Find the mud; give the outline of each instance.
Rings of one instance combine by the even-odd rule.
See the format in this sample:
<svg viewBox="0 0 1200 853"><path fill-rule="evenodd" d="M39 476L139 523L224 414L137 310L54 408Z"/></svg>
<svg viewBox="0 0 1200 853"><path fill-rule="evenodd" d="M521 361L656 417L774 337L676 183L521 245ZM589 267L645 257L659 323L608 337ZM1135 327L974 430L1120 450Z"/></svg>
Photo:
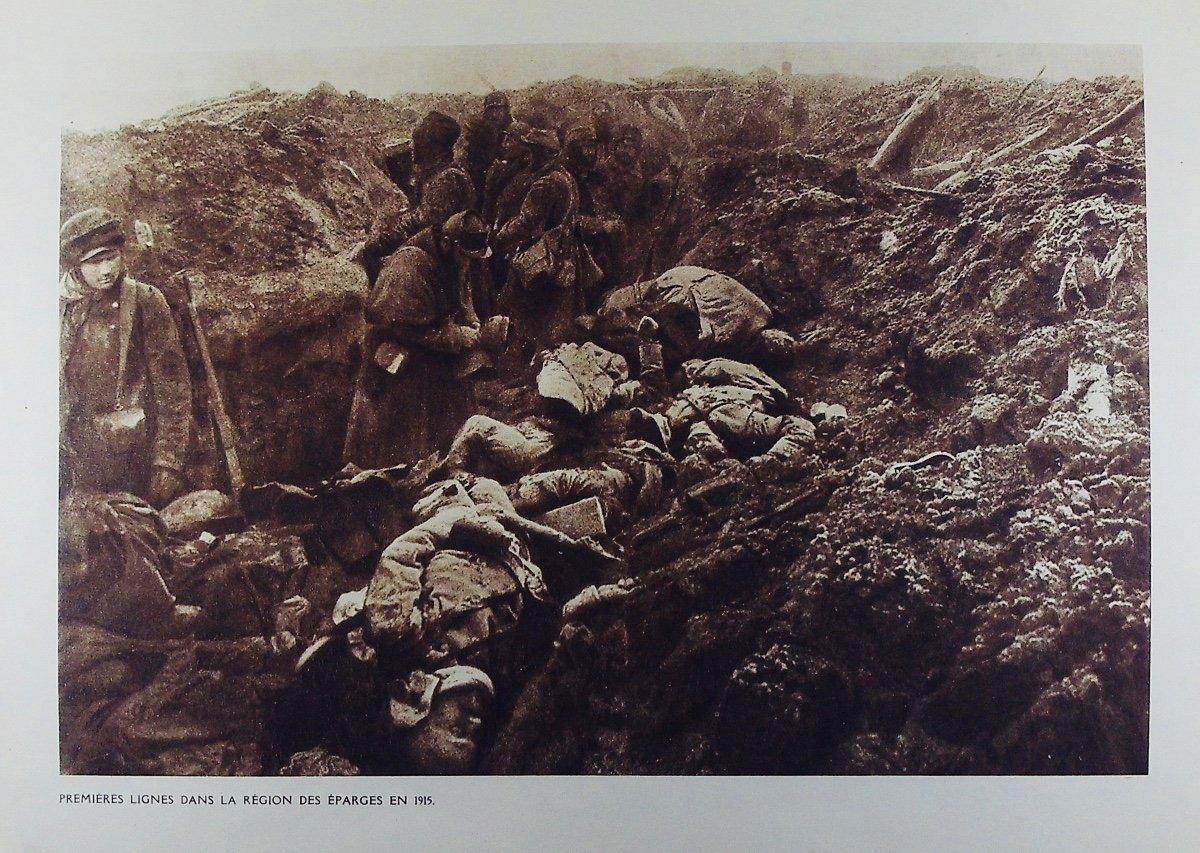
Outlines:
<svg viewBox="0 0 1200 853"><path fill-rule="evenodd" d="M684 72L639 88L728 86L747 98L787 98L788 109L724 135L712 131L711 104L703 94L673 95L691 138L661 126L657 140L687 162L653 265L697 264L734 276L766 301L800 344L800 358L781 376L800 414L819 402L845 405L849 418L821 424L815 456L769 467L731 466L732 489L677 503L633 527L624 544L636 591L567 625L493 733L484 771L498 773L1128 774L1146 772L1149 710L1149 418L1144 139L1140 118L1097 147L1068 144L1141 95L1138 82L1111 78L1053 84L949 74L927 132L877 179L858 171L933 75L887 84L839 78L771 78L769 96L756 79ZM135 275L165 286L187 269L235 421L248 480L310 483L337 470L353 382L365 277L347 256L379 210L402 201L372 160L382 141L403 134L432 105L466 117L478 99L428 96L379 101L322 87L303 96L255 89L111 133L64 138L63 215L97 202L152 224L156 245L130 254ZM576 78L512 94L515 115L585 113L587 99L607 95L634 120L650 122L647 93ZM930 189L950 173L1045 127L1045 135L997 165L972 169L940 197L895 189L895 183ZM220 485L212 449L201 444L194 460L210 485ZM713 471L682 471L680 487L705 480Z"/></svg>

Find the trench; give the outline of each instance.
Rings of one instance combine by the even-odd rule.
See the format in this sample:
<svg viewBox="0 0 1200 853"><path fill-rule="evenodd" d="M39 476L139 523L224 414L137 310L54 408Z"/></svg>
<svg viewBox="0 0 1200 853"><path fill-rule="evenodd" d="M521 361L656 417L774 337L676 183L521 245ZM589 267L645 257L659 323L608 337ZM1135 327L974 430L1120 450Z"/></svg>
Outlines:
<svg viewBox="0 0 1200 853"><path fill-rule="evenodd" d="M1061 147L1129 101L1138 83L1076 81L1033 89L1040 112L1019 128L990 120L1022 89L1019 80L954 82L926 139L904 153L905 164L926 166L1006 144L1049 114L1058 118L1044 151L973 176L954 202L890 188L904 173L871 180L854 169L925 85L919 80L862 89L813 86L804 113L793 111L784 135L751 123L721 137L717 123L686 158L675 220L656 254L653 272L691 263L731 275L768 303L798 344L795 361L774 371L801 415L817 403L845 405L850 415L841 426L822 426L812 457L779 469L735 469L731 493L708 504L684 499L626 531L624 569L644 584L637 593L559 635L553 619L532 633L529 668L490 726L484 773L971 773L1143 772L1148 721L1149 459L1144 246L1144 144L1139 133L1078 155ZM290 98L260 93L239 102L235 132L185 122L110 140L103 154L128 146L113 174L136 176L132 193L115 177L87 187L88 139L65 145L64 206L110 194L116 206L128 195L162 235L155 255L133 253L134 272L154 282L183 267L207 276L197 298L250 483L315 484L338 471L356 372L365 281L346 256L374 212L396 201L385 176L370 163L372 146L403 130L397 107L324 93ZM1075 358L1109 365L1114 416L1102 425L1079 416L1065 377ZM203 375L192 360L200 438L193 454L194 486L226 486L208 421ZM1060 308L1053 295L1069 259L1086 249L1098 263L1123 258L1112 278L1082 281L1077 302ZM512 391L528 374L504 365L481 393L481 412L504 419L529 402ZM361 585L371 557L330 571L329 593ZM529 112L603 91L522 92ZM243 146L271 169L248 170L240 194L228 194ZM692 94L678 103L687 120L703 128L704 98ZM819 499L770 515L816 485ZM320 197L295 205L298 185ZM893 467L940 452L929 465ZM693 486L713 472L688 472Z"/></svg>

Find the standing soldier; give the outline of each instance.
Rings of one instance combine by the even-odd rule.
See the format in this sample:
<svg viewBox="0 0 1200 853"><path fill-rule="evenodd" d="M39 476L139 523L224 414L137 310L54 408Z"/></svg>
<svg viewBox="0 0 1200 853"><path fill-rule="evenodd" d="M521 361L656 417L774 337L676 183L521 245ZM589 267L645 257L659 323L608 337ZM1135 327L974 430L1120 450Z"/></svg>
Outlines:
<svg viewBox="0 0 1200 853"><path fill-rule="evenodd" d="M486 271L481 261L489 255L486 226L478 214L468 211L425 229L387 259L370 294L366 310L367 329L344 452L344 461L367 467L383 467L416 462L434 452L443 450L475 407L466 355L481 343L481 325L474 303L478 277Z"/></svg>
<svg viewBox="0 0 1200 853"><path fill-rule="evenodd" d="M512 122L508 96L502 92L491 92L484 98L482 114L468 123L465 129L462 159L463 165L472 182L475 193L475 207L481 206L488 169L500 156L505 132Z"/></svg>
<svg viewBox="0 0 1200 853"><path fill-rule="evenodd" d="M559 151L558 135L549 130L533 127L515 120L504 133L501 155L489 168L485 182L483 209L484 219L495 233L517 214L531 185L547 164ZM507 263L499 252L492 257L492 272L497 288L501 292L508 275Z"/></svg>
<svg viewBox="0 0 1200 853"><path fill-rule="evenodd" d="M615 142L614 133L617 117L616 107L613 101L608 99L602 99L593 106L591 112L591 121L595 132L598 155L601 159L612 155Z"/></svg>
<svg viewBox="0 0 1200 853"><path fill-rule="evenodd" d="M460 134L460 126L451 116L431 110L414 129L412 141L413 173L413 192L409 208L390 221L378 223L362 249L362 262L372 282L377 276L385 258L420 231L435 225L441 227L454 214L473 208L475 192L467 173L453 163L453 148Z"/></svg>
<svg viewBox="0 0 1200 853"><path fill-rule="evenodd" d="M647 177L642 161L643 133L636 125L627 124L619 127L614 137L613 154L598 165L597 207L624 225L612 241L613 266L610 284L625 285L638 280L643 272L655 233L654 215L662 205L654 205L661 181Z"/></svg>
<svg viewBox="0 0 1200 853"><path fill-rule="evenodd" d="M511 312L515 334L521 341L525 357L538 349L551 347L567 339L574 319L586 310L586 294L604 275L582 241L597 229L590 195L585 196L584 180L595 168L597 152L594 130L588 125L568 131L561 156L547 166L530 187L517 214L498 231L495 244L511 256L509 279L505 287L505 306Z"/></svg>
<svg viewBox="0 0 1200 853"><path fill-rule="evenodd" d="M185 491L184 463L191 436L191 387L186 361L168 304L159 290L126 275L124 256L125 239L120 219L104 208L90 208L67 219L60 231L61 346L60 350L61 472L67 489L133 492L160 508Z"/></svg>
<svg viewBox="0 0 1200 853"><path fill-rule="evenodd" d="M490 167L486 178L483 205L484 219L497 231L517 214L530 186L546 165L559 151L558 136L552 131L531 126L521 121L514 121L504 133L500 157Z"/></svg>

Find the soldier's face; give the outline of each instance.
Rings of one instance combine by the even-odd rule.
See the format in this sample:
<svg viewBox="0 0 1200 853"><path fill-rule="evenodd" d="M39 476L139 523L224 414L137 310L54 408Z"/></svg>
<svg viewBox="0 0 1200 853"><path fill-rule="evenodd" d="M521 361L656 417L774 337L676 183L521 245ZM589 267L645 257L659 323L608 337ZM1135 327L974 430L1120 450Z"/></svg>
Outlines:
<svg viewBox="0 0 1200 853"><path fill-rule="evenodd" d="M462 774L470 771L474 765L477 753L485 703L482 693L475 689L461 689L447 694L435 696L429 715L413 730L409 744L409 754L414 765L413 772L428 774Z"/></svg>
<svg viewBox="0 0 1200 853"><path fill-rule="evenodd" d="M625 165L631 165L635 163L640 155L640 145L635 139L627 137L618 141L614 149L614 155L618 161Z"/></svg>
<svg viewBox="0 0 1200 853"><path fill-rule="evenodd" d="M505 127L512 122L510 108L506 105L489 105L484 112L484 117L487 122L497 127Z"/></svg>
<svg viewBox="0 0 1200 853"><path fill-rule="evenodd" d="M90 288L96 290L106 290L114 285L120 278L124 271L122 250L112 246L80 263L80 273L86 285Z"/></svg>
<svg viewBox="0 0 1200 853"><path fill-rule="evenodd" d="M502 144L502 157L507 160L512 160L518 158L527 148L527 144L519 137L512 133L508 133L503 137Z"/></svg>
<svg viewBox="0 0 1200 853"><path fill-rule="evenodd" d="M597 158L597 146L595 141L590 139L581 139L573 142L570 148L570 156L574 166L583 169L590 169L595 166Z"/></svg>

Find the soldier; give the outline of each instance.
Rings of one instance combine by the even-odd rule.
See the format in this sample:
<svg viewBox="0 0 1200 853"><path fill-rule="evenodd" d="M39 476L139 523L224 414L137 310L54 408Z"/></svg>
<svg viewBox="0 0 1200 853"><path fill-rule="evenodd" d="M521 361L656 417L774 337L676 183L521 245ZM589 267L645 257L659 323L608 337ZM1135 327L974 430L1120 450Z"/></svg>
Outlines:
<svg viewBox="0 0 1200 853"><path fill-rule="evenodd" d="M441 227L452 215L473 208L475 193L468 174L453 164L453 148L460 134L460 126L452 117L432 110L422 119L413 132L412 145L413 172L412 179L413 191L409 208L390 221L378 223L362 248L362 262L372 283L377 276L385 258L420 231L435 225Z"/></svg>
<svg viewBox="0 0 1200 853"><path fill-rule="evenodd" d="M334 632L318 641L301 657L301 675L310 688L302 701L312 704L305 718L306 739L333 745L369 772L466 772L476 757L484 704L498 693L510 698L527 666L532 631L548 627L550 593L531 552L522 525L502 488L495 481L464 476L431 484L411 508L417 525L393 540L383 552L366 588L342 595L333 613ZM448 699L457 687L479 687L477 702L447 702L439 709L439 696Z"/></svg>
<svg viewBox="0 0 1200 853"><path fill-rule="evenodd" d="M771 459L787 460L811 449L816 437L815 424L802 416L776 413L787 398L786 390L755 365L723 358L689 360L682 367L688 385L657 417L638 412L640 418L653 417L657 429L647 434L660 436L658 443L665 448L681 448L681 455L696 455L713 462L733 457L755 464Z"/></svg>
<svg viewBox="0 0 1200 853"><path fill-rule="evenodd" d="M481 261L488 256L486 227L477 213L467 212L452 215L445 224L428 227L390 257L382 268L366 306L367 331L362 346L362 358L344 451L344 461L367 467L385 467L405 462L414 463L446 445L475 406L463 356L481 342L481 324L474 304L476 280L487 272Z"/></svg>
<svg viewBox="0 0 1200 853"><path fill-rule="evenodd" d="M504 132L500 157L488 169L483 191L483 214L493 231L498 230L516 215L531 185L547 164L559 151L559 140L554 132L515 120ZM508 276L507 260L497 252L491 260L492 275L498 291L502 290Z"/></svg>
<svg viewBox="0 0 1200 853"><path fill-rule="evenodd" d="M486 176L489 168L501 154L504 134L512 122L508 96L502 92L491 92L484 98L482 114L466 125L461 162L472 182L477 207L482 205Z"/></svg>
<svg viewBox="0 0 1200 853"><path fill-rule="evenodd" d="M514 121L506 130L503 136L500 158L490 165L484 184L483 213L485 220L497 230L516 216L530 186L547 164L559 151L559 142L556 134L549 130L533 127L521 121Z"/></svg>
<svg viewBox="0 0 1200 853"><path fill-rule="evenodd" d="M61 424L60 463L67 488L133 492L160 508L186 490L184 463L191 436L191 387L186 361L168 304L160 291L127 275L124 258L125 239L120 220L109 209L91 208L68 218L60 232L61 263L64 271L60 281L61 315L60 384Z"/></svg>
<svg viewBox="0 0 1200 853"><path fill-rule="evenodd" d="M613 101L609 99L601 99L592 107L591 114L592 125L595 132L598 154L602 159L612 155L615 143L614 132L617 114L616 107Z"/></svg>
<svg viewBox="0 0 1200 853"><path fill-rule="evenodd" d="M614 232L611 249L615 261L612 284L625 284L638 280L647 264L651 243L656 232L652 219L665 195L664 188L677 176L673 171L663 179L648 177L642 162L643 133L636 125L626 124L619 128L614 137L613 154L601 162L597 169L598 183L596 194L598 207L623 224L624 228Z"/></svg>
<svg viewBox="0 0 1200 853"><path fill-rule="evenodd" d="M583 125L568 131L561 155L532 183L517 214L496 233L497 248L511 256L507 306L512 316L516 334L526 354L561 343L569 337L574 318L585 312L587 293L604 275L583 242L588 233L602 231L584 182L595 167L597 154L594 130Z"/></svg>
<svg viewBox="0 0 1200 853"><path fill-rule="evenodd" d="M533 472L575 464L590 448L600 445L599 455L607 457L609 445L625 443L628 415L622 415L631 404L652 405L661 402L667 390L660 343L654 338L658 326L646 317L638 328L640 376L630 381L626 359L589 342L582 345L566 344L542 356L543 365L535 383L539 394L539 412L511 425L484 415L471 415L457 433L442 464L446 470L484 474L506 483Z"/></svg>
<svg viewBox="0 0 1200 853"><path fill-rule="evenodd" d="M473 667L456 665L439 669L432 673L416 672L389 691L389 711L395 730L394 741L403 772L415 775L459 775L472 771L478 758L484 721L496 691L487 673Z"/></svg>

